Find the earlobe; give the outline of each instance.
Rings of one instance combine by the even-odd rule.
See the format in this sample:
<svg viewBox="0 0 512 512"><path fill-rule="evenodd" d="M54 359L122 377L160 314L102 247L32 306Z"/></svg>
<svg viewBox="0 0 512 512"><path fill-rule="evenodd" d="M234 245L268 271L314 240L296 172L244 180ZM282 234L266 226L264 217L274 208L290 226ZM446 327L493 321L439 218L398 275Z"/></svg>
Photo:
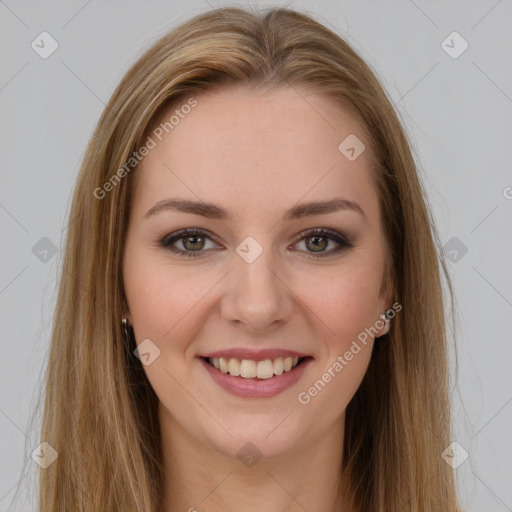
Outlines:
<svg viewBox="0 0 512 512"><path fill-rule="evenodd" d="M386 313L382 313L380 316L380 319L385 322L385 326L384 327L381 335L384 335L388 333L390 329L390 325L391 321L390 320L386 315Z"/></svg>

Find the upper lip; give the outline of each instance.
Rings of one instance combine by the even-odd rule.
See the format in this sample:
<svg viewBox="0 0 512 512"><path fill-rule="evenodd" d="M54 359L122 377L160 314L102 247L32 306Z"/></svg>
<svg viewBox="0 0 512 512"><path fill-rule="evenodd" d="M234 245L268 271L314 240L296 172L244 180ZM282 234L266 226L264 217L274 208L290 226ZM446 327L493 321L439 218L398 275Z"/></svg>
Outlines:
<svg viewBox="0 0 512 512"><path fill-rule="evenodd" d="M211 358L235 358L240 359L255 360L259 361L269 359L275 359L281 357L308 357L308 354L292 350L275 348L273 349L261 349L239 348L231 348L233 349L220 350L201 355L198 357Z"/></svg>

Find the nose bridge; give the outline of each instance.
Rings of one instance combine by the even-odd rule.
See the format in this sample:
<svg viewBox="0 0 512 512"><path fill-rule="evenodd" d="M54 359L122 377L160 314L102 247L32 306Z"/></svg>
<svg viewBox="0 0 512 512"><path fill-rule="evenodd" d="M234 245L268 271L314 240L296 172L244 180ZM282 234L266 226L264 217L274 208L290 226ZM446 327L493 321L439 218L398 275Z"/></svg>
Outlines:
<svg viewBox="0 0 512 512"><path fill-rule="evenodd" d="M237 253L234 257L233 269L230 273L229 290L225 295L223 301L223 316L225 320L245 323L252 330L262 329L272 324L285 320L289 317L291 309L291 299L287 288L279 277L279 270L280 266L271 248L266 249L255 240L248 236L237 248Z"/></svg>

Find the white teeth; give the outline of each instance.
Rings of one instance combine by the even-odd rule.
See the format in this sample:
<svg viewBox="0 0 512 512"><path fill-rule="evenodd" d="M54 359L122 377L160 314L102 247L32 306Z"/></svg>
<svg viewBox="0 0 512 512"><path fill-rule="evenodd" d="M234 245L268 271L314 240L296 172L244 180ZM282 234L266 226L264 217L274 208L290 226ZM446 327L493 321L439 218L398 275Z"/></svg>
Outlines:
<svg viewBox="0 0 512 512"><path fill-rule="evenodd" d="M240 364L239 363L240 372L240 376L246 378L253 378L257 376L257 371L256 362L252 360L242 360ZM232 363L236 365L237 362Z"/></svg>
<svg viewBox="0 0 512 512"><path fill-rule="evenodd" d="M227 373L228 371L228 360L225 358L221 358L223 357L219 358L219 365L220 369L223 373Z"/></svg>
<svg viewBox="0 0 512 512"><path fill-rule="evenodd" d="M239 376L243 378L251 378L268 379L276 375L280 375L284 372L289 371L298 364L299 357L279 357L273 360L269 359L261 361L248 360L246 359L240 360L236 358L208 358L208 362L224 373L228 373L233 376Z"/></svg>
<svg viewBox="0 0 512 512"><path fill-rule="evenodd" d="M273 371L275 375L280 375L282 374L284 370L283 365L283 359L281 356L273 361Z"/></svg>
<svg viewBox="0 0 512 512"><path fill-rule="evenodd" d="M231 358L229 361L228 366L228 373L233 376L239 376L241 368L237 361Z"/></svg>
<svg viewBox="0 0 512 512"><path fill-rule="evenodd" d="M260 379L267 379L272 377L274 373L272 361L270 359L262 361L258 361L257 366L257 374L256 376Z"/></svg>

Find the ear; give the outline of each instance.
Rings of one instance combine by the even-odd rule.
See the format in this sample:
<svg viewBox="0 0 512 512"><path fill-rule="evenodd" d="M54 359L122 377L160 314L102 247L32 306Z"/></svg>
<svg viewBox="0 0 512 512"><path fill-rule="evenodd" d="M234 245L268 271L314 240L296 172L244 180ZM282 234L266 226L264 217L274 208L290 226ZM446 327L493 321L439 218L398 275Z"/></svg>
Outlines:
<svg viewBox="0 0 512 512"><path fill-rule="evenodd" d="M390 275L384 275L381 283L380 298L379 302L380 306L380 309L377 314L378 314L379 326L382 322L382 319L380 315L392 308L393 302L393 297L395 293L394 287ZM390 327L390 323L388 320L379 332L379 337L389 332Z"/></svg>

